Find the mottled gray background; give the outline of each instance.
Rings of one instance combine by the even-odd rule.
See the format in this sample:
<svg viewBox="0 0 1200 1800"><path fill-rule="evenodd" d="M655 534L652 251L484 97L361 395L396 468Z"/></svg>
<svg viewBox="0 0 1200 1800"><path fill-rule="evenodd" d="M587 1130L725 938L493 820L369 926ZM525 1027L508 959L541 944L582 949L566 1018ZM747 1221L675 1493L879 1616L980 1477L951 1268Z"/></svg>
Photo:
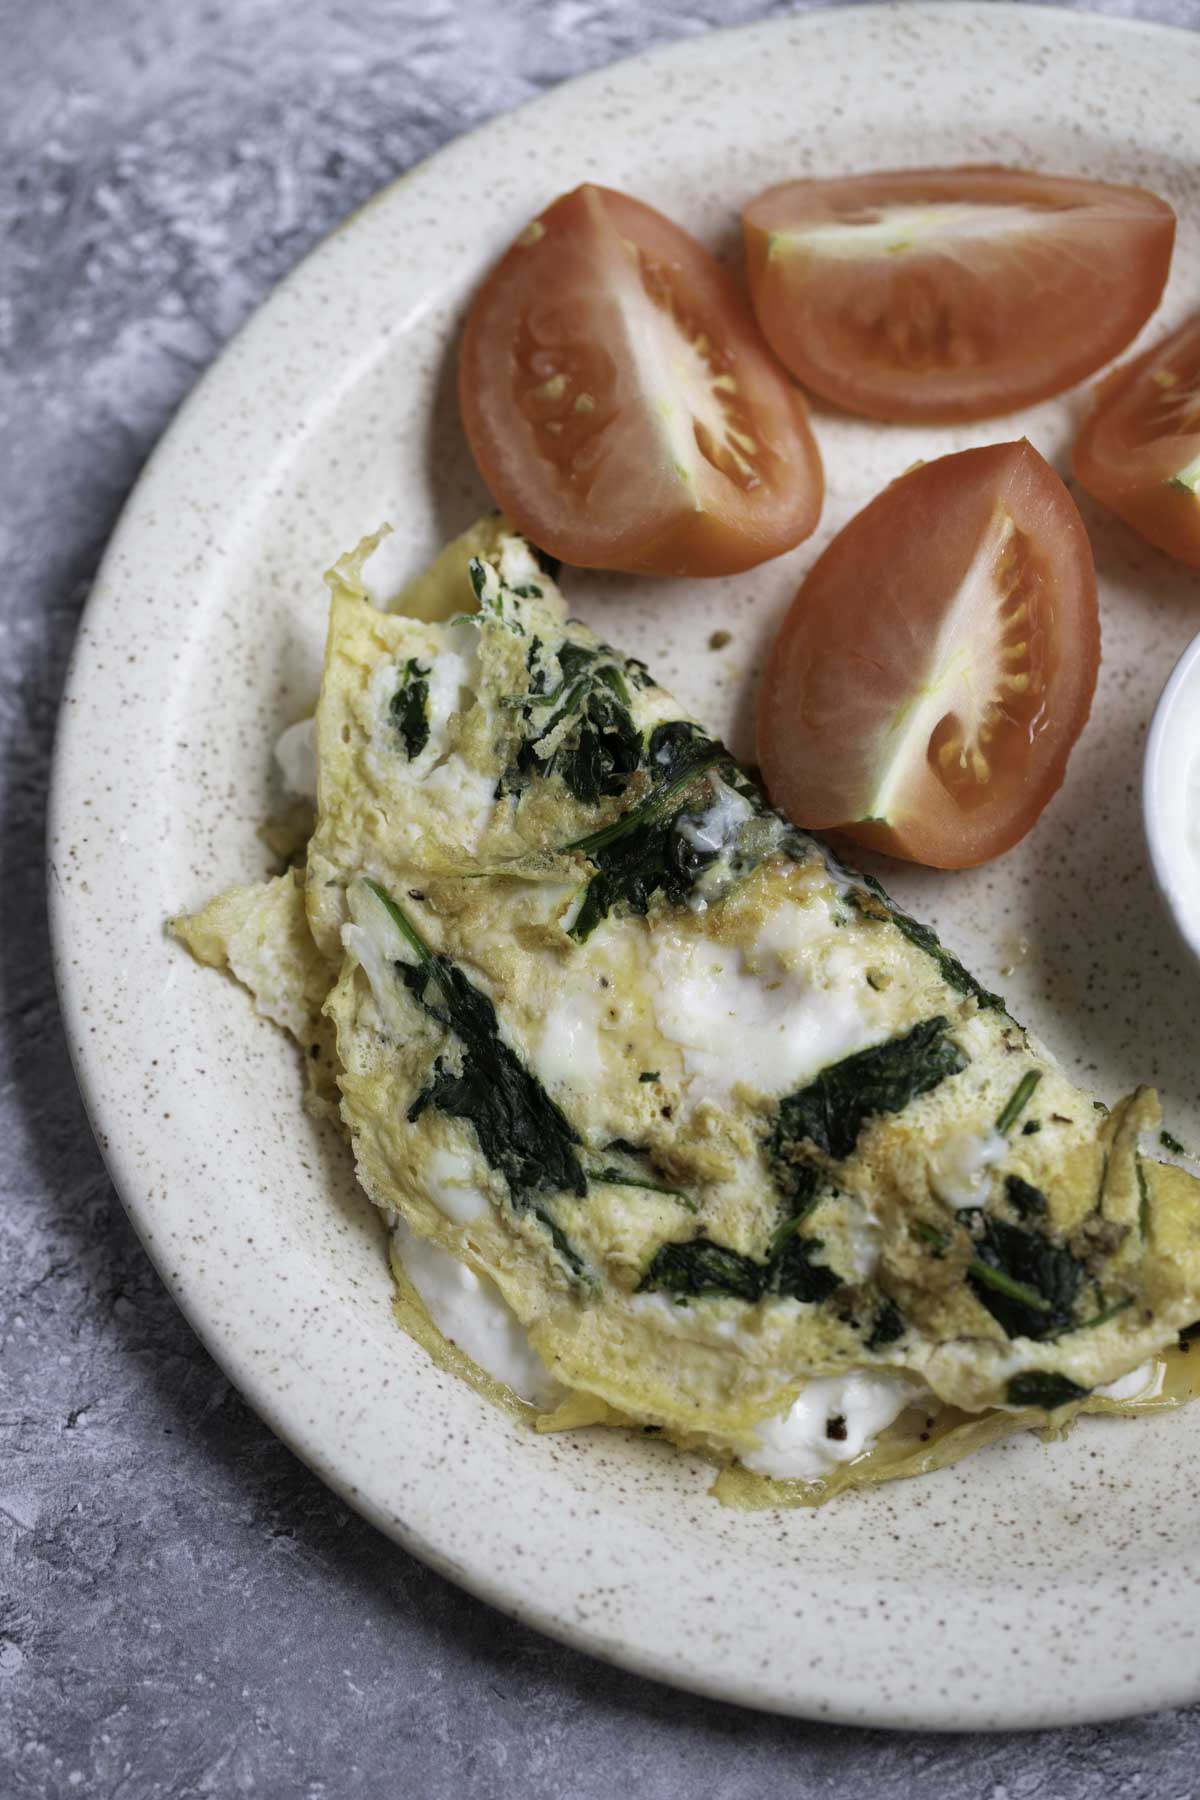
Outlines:
<svg viewBox="0 0 1200 1800"><path fill-rule="evenodd" d="M106 536L160 429L231 331L316 239L380 185L462 130L567 77L646 45L794 8L732 0L0 0L0 1331L0 1800L25 1796L412 1796L759 1800L762 1795L1066 1800L1087 1796L1188 1800L1200 1794L1200 1708L1108 1728L1019 1737L880 1735L781 1721L675 1694L556 1646L456 1591L349 1514L249 1413L196 1342L141 1252L103 1170L77 1098L52 993L42 896L43 817L54 716L76 620ZM1200 26L1193 0L1102 7Z"/></svg>

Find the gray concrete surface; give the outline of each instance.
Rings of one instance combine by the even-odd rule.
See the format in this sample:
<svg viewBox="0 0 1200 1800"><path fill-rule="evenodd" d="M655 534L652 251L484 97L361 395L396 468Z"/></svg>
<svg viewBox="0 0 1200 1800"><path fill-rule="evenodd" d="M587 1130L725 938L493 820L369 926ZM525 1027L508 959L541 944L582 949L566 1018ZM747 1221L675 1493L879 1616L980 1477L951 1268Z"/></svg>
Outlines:
<svg viewBox="0 0 1200 1800"><path fill-rule="evenodd" d="M1024 1737L945 1739L809 1727L678 1695L563 1650L452 1589L348 1513L250 1414L194 1340L142 1254L102 1169L73 1085L51 987L42 896L43 813L55 710L76 620L103 543L150 448L180 399L249 309L328 227L384 182L466 127L576 72L647 44L790 8L740 0L33 0L0 1L0 1188L0 1796L274 1796L604 1800L848 1795L860 1800L1034 1800L1188 1800L1200 1794L1200 1708L1108 1728ZM1200 6L1177 2L1104 8L1200 24Z"/></svg>

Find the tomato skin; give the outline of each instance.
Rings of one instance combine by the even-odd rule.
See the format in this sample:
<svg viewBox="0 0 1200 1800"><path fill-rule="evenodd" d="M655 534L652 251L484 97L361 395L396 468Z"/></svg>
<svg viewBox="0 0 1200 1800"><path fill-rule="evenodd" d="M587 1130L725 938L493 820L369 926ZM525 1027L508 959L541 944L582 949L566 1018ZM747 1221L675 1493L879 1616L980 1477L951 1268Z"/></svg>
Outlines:
<svg viewBox="0 0 1200 1800"><path fill-rule="evenodd" d="M730 277L694 239L650 207L612 190L586 185L560 197L525 229L485 279L470 308L459 360L460 405L469 443L494 497L526 536L553 555L577 566L665 575L710 576L739 572L793 547L815 529L823 497L823 472L803 398L768 351Z"/></svg>
<svg viewBox="0 0 1200 1800"><path fill-rule="evenodd" d="M1143 189L992 167L898 171L781 184L756 197L742 212L755 314L771 347L807 388L849 411L884 420L950 422L986 418L1046 399L1087 377L1127 346L1158 304L1170 265L1176 220L1168 204ZM970 236L944 225L941 236L922 221L922 209L985 208L996 225L1025 213L1031 228L1018 234L1006 227ZM911 218L912 236L876 237L872 253L852 252L846 225L867 223L883 209Z"/></svg>
<svg viewBox="0 0 1200 1800"><path fill-rule="evenodd" d="M758 708L758 757L772 801L799 826L840 831L861 845L942 869L973 866L1007 850L1028 831L1064 778L1069 753L1088 718L1099 660L1099 622L1094 565L1082 520L1062 481L1025 440L957 453L913 468L884 490L848 523L817 560L794 600L769 657Z"/></svg>
<svg viewBox="0 0 1200 1800"><path fill-rule="evenodd" d="M1073 452L1073 470L1082 487L1157 548L1192 567L1200 568L1200 496L1172 479L1200 456L1200 313L1131 362L1112 372L1097 388L1093 408L1077 438Z"/></svg>

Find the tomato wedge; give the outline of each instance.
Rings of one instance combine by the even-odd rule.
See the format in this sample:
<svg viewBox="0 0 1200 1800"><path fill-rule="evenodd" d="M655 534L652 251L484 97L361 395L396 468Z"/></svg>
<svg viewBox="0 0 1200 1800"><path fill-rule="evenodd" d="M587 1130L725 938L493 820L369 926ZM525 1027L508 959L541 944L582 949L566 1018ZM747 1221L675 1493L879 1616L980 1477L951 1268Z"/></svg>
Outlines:
<svg viewBox="0 0 1200 1800"><path fill-rule="evenodd" d="M855 413L896 421L963 421L993 416L1054 395L1094 372L1129 343L1158 303L1168 273L1175 232L1175 216L1165 201L1139 188L991 167L875 173L837 179L794 181L774 187L752 200L743 213L753 305L764 334L785 365L814 392Z"/></svg>
<svg viewBox="0 0 1200 1800"><path fill-rule="evenodd" d="M1113 372L1098 389L1096 403L1074 446L1074 474L1085 488L1154 545L1190 565L1200 568L1200 313L1130 364Z"/></svg>
<svg viewBox="0 0 1200 1800"><path fill-rule="evenodd" d="M1094 565L1084 525L1061 479L1025 440L956 453L916 467L893 483L850 521L817 561L793 602L769 660L758 711L758 755L772 800L798 825L841 830L858 843L943 869L972 866L1005 851L1027 832L1063 779L1069 753L1087 720L1099 662L1099 623Z"/></svg>
<svg viewBox="0 0 1200 1800"><path fill-rule="evenodd" d="M767 350L730 278L698 243L662 215L622 193L587 184L558 199L524 230L481 287L470 310L460 358L460 403L470 446L494 497L532 542L574 565L639 573L708 576L740 571L795 546L817 525L823 493L821 464L801 396Z"/></svg>

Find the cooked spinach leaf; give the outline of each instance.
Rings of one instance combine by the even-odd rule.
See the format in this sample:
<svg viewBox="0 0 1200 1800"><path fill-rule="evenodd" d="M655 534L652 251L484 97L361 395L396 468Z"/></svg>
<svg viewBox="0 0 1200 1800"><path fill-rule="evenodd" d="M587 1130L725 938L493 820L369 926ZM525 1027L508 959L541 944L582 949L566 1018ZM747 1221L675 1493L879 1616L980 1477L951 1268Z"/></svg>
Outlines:
<svg viewBox="0 0 1200 1800"><path fill-rule="evenodd" d="M813 1259L824 1247L821 1238L801 1235L798 1229L815 1202L811 1200L776 1232L767 1255L762 1260L732 1250L709 1239L704 1233L687 1242L661 1244L648 1266L637 1291L660 1289L682 1296L724 1295L754 1302L771 1293L814 1304L823 1301L845 1284L832 1268Z"/></svg>
<svg viewBox="0 0 1200 1800"><path fill-rule="evenodd" d="M914 919L893 901L881 884L871 876L859 873L854 878L861 886L850 891L847 898L864 916L872 918L888 917L905 938L927 954L935 963L948 986L958 993L975 998L981 1008L1006 1011L1003 997L986 989L943 944L933 929Z"/></svg>
<svg viewBox="0 0 1200 1800"><path fill-rule="evenodd" d="M980 1234L966 1274L974 1293L1010 1337L1024 1336L1038 1341L1050 1338L1072 1327L1075 1304L1083 1278L1083 1267L1071 1253L1039 1233L984 1214L979 1215Z"/></svg>
<svg viewBox="0 0 1200 1800"><path fill-rule="evenodd" d="M652 733L643 765L653 784L650 794L610 824L563 847L586 854L596 867L570 934L582 942L608 914L619 906L643 915L660 894L670 906L684 904L707 869L722 858L734 881L770 855L780 854L802 862L819 848L813 839L786 823L770 806L727 751L691 721L675 720L658 725ZM690 792L700 777L710 771L746 801L749 811L722 848L707 845L691 826L697 825L714 803L710 792L701 801Z"/></svg>
<svg viewBox="0 0 1200 1800"><path fill-rule="evenodd" d="M683 1297L730 1296L753 1302L760 1300L764 1292L766 1264L701 1236L684 1243L665 1243L656 1251L638 1287L638 1291L662 1290Z"/></svg>
<svg viewBox="0 0 1200 1800"><path fill-rule="evenodd" d="M565 639L556 650L560 677L553 688L546 690L544 669L537 664L542 642L534 637L526 662L532 678L526 694L508 696L503 704L520 707L525 736L501 783L501 792L520 793L533 776L544 778L557 771L574 798L585 805L622 792L642 760L642 733L633 720L621 660L607 645L589 645ZM552 735L556 740L552 750L547 745Z"/></svg>
<svg viewBox="0 0 1200 1800"><path fill-rule="evenodd" d="M778 1177L787 1175L788 1166L804 1159L806 1143L838 1161L850 1156L865 1125L873 1116L901 1112L914 1100L966 1067L967 1057L946 1035L949 1021L941 1015L918 1023L907 1034L850 1056L828 1067L807 1087L782 1100L768 1149Z"/></svg>
<svg viewBox="0 0 1200 1800"><path fill-rule="evenodd" d="M656 785L645 799L609 825L569 844L566 849L582 851L596 867L571 928L571 936L582 943L617 905L644 916L655 896L661 893L670 904L683 903L703 871L716 859L717 851L701 849L677 828L686 811L685 793L705 770L728 760L725 750L688 721L672 721L654 728L644 763Z"/></svg>
<svg viewBox="0 0 1200 1800"><path fill-rule="evenodd" d="M802 1236L800 1228L817 1203L815 1170L811 1187L794 1202L793 1211L774 1234L764 1259L749 1257L712 1242L702 1233L689 1243L665 1244L654 1254L638 1290L662 1288L679 1293L725 1294L753 1301L772 1294L818 1304L845 1284L832 1268L813 1259L825 1247L820 1237ZM703 1278L703 1288L686 1288L679 1283Z"/></svg>
<svg viewBox="0 0 1200 1800"><path fill-rule="evenodd" d="M1006 1196L1011 1207L1022 1221L1046 1217L1048 1210L1046 1195L1039 1189L1015 1175L1009 1175L1005 1182Z"/></svg>
<svg viewBox="0 0 1200 1800"><path fill-rule="evenodd" d="M430 669L420 664L416 658L408 658L400 683L390 702L389 711L390 717L404 744L407 757L411 760L418 756L427 744L430 733L428 714L428 677Z"/></svg>
<svg viewBox="0 0 1200 1800"><path fill-rule="evenodd" d="M1090 1391L1060 1374L1035 1371L1027 1371L1011 1378L1006 1387L1006 1399L1010 1405L1034 1407L1050 1412L1072 1402L1085 1399Z"/></svg>
<svg viewBox="0 0 1200 1800"><path fill-rule="evenodd" d="M506 1179L512 1204L519 1210L531 1210L550 1230L556 1246L573 1269L583 1266L575 1252L564 1250L565 1239L535 1197L565 1191L583 1197L588 1185L575 1149L581 1139L546 1090L501 1037L494 1005L448 958L431 950L402 909L380 885L367 881L417 958L416 964L396 962L395 971L422 1010L459 1039L461 1068L455 1072L440 1055L433 1064L432 1078L409 1107L407 1117L414 1122L428 1106L472 1125L486 1161Z"/></svg>
<svg viewBox="0 0 1200 1800"><path fill-rule="evenodd" d="M902 1314L893 1300L886 1296L877 1314L870 1333L865 1342L865 1347L869 1350L877 1350L894 1342L904 1335L906 1327Z"/></svg>
<svg viewBox="0 0 1200 1800"><path fill-rule="evenodd" d="M844 1283L831 1267L812 1261L816 1254L824 1248L822 1239L794 1234L787 1237L772 1260L767 1276L767 1285L772 1292L806 1302L817 1303L829 1297Z"/></svg>

